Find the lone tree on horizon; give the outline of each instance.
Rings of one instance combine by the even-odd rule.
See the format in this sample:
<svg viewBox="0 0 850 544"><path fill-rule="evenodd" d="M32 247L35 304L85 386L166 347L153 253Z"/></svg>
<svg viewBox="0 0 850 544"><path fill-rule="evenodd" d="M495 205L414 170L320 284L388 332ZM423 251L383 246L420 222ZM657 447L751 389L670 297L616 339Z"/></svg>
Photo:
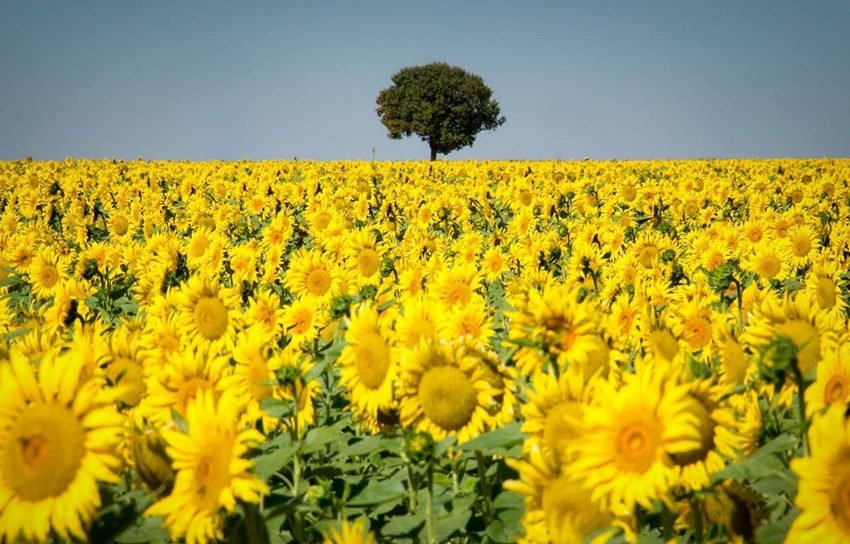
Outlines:
<svg viewBox="0 0 850 544"><path fill-rule="evenodd" d="M398 139L415 134L430 145L430 160L435 160L438 153L445 154L473 144L478 133L484 130L493 130L505 122L505 117L500 116L499 104L492 98L492 92L480 77L455 66L440 62L403 68L392 77L393 85L381 91L377 98L377 113L392 139Z"/></svg>

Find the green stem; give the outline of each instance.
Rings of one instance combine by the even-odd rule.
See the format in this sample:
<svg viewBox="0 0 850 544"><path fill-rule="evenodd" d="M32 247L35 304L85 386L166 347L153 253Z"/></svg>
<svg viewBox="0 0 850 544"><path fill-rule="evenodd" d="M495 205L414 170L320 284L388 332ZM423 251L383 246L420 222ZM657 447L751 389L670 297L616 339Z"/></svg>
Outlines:
<svg viewBox="0 0 850 544"><path fill-rule="evenodd" d="M805 393L806 385L802 374L797 364L794 364L794 375L797 386L799 429L799 440L802 447L804 456L809 456L809 449L807 433L808 422L807 421L805 399Z"/></svg>
<svg viewBox="0 0 850 544"><path fill-rule="evenodd" d="M489 522L492 517L491 489L486 474L486 465L484 457L480 450L476 449L475 454L477 462L477 468L481 490L484 501L484 511L485 519Z"/></svg>
<svg viewBox="0 0 850 544"><path fill-rule="evenodd" d="M408 503L408 512L414 514L417 506L417 492L414 480L414 475L411 463L407 461L406 466L408 478L407 479Z"/></svg>
<svg viewBox="0 0 850 544"><path fill-rule="evenodd" d="M739 280L732 278L732 282L735 284L736 290L736 294L738 325L738 333L740 334L743 329L743 323L742 300L742 286Z"/></svg>
<svg viewBox="0 0 850 544"><path fill-rule="evenodd" d="M427 469L427 479L428 491L426 507L426 525L428 544L436 544L434 515L433 508L433 462L429 461Z"/></svg>
<svg viewBox="0 0 850 544"><path fill-rule="evenodd" d="M251 505L243 503L244 523L246 534L248 544L263 544L262 529L259 527L257 517L255 516L254 507Z"/></svg>
<svg viewBox="0 0 850 544"><path fill-rule="evenodd" d="M691 505L694 518L694 526L696 541L697 544L701 544L703 541L703 523L701 505L700 499L694 496L691 500Z"/></svg>

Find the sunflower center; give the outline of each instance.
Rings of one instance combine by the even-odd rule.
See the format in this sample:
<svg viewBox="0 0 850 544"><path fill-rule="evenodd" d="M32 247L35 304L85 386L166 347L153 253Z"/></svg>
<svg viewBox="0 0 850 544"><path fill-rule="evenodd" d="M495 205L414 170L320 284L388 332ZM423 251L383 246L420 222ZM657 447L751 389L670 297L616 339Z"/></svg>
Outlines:
<svg viewBox="0 0 850 544"><path fill-rule="evenodd" d="M271 395L273 389L267 384L271 379L270 372L266 363L261 357L254 357L249 362L247 366L247 374L250 386L249 389L252 396L258 402Z"/></svg>
<svg viewBox="0 0 850 544"><path fill-rule="evenodd" d="M820 341L817 329L805 320L797 319L793 319L781 324L777 328L779 334L788 337L795 345L798 349L798 359L800 366L800 370L804 374L810 370L820 359L821 352L820 347Z"/></svg>
<svg viewBox="0 0 850 544"><path fill-rule="evenodd" d="M379 264L379 255L373 248L364 248L359 252L357 260L359 270L362 275L366 277L370 277L377 272Z"/></svg>
<svg viewBox="0 0 850 544"><path fill-rule="evenodd" d="M578 437L579 434L576 423L581 421L581 404L575 401L563 401L550 408L546 418L543 431L544 443L554 450L559 457L564 452L569 442Z"/></svg>
<svg viewBox="0 0 850 544"><path fill-rule="evenodd" d="M775 277L779 272L781 268L781 262L774 254L768 254L761 257L756 268L756 272L761 276L769 279Z"/></svg>
<svg viewBox="0 0 850 544"><path fill-rule="evenodd" d="M49 288L54 286L57 282L59 277L57 268L54 265L50 264L42 267L40 271L39 276L40 283L44 286Z"/></svg>
<svg viewBox="0 0 850 544"><path fill-rule="evenodd" d="M185 414L188 403L201 391L209 391L213 390L212 384L201 378L195 377L188 380L181 385L177 392L176 408L179 413Z"/></svg>
<svg viewBox="0 0 850 544"><path fill-rule="evenodd" d="M305 334L311 326L313 314L309 309L300 309L295 313L292 327L292 331L296 334L301 335Z"/></svg>
<svg viewBox="0 0 850 544"><path fill-rule="evenodd" d="M811 241L807 238L796 238L792 244L792 250L795 256L800 257L805 257L809 252L811 248Z"/></svg>
<svg viewBox="0 0 850 544"><path fill-rule="evenodd" d="M660 443L660 432L652 422L633 422L623 425L618 433L616 446L617 450L616 463L621 470L633 472L646 472L656 460L658 447Z"/></svg>
<svg viewBox="0 0 850 544"><path fill-rule="evenodd" d="M202 336L208 340L216 340L222 337L226 330L229 319L227 309L223 302L218 297L210 296L204 296L199 299L195 307L194 313L195 321L197 327Z"/></svg>
<svg viewBox="0 0 850 544"><path fill-rule="evenodd" d="M34 502L63 494L75 478L81 465L85 452L84 446L85 432L80 422L68 408L55 403L36 403L29 406L9 428L6 443L2 446L0 462L0 474L15 494L25 500Z"/></svg>
<svg viewBox="0 0 850 544"><path fill-rule="evenodd" d="M668 331L664 329L655 329L650 336L650 342L654 355L671 362L675 358L679 350L678 344L674 336Z"/></svg>
<svg viewBox="0 0 850 544"><path fill-rule="evenodd" d="M446 299L449 304L454 305L460 304L463 305L467 304L471 298L471 289L468 284L461 282L453 282L448 286Z"/></svg>
<svg viewBox="0 0 850 544"><path fill-rule="evenodd" d="M743 347L738 341L733 338L729 338L723 346L721 354L721 362L727 382L735 384L743 383L748 366L748 362L746 354Z"/></svg>
<svg viewBox="0 0 850 544"><path fill-rule="evenodd" d="M827 310L833 308L836 302L835 285L831 279L826 277L820 277L817 282L816 289L816 293L818 305L823 309Z"/></svg>
<svg viewBox="0 0 850 544"><path fill-rule="evenodd" d="M640 264L645 268L651 268L655 260L659 253L658 248L652 245L648 245L643 247L639 250L637 259Z"/></svg>
<svg viewBox="0 0 850 544"><path fill-rule="evenodd" d="M330 275L327 271L322 268L315 268L309 272L306 281L306 288L309 293L315 296L323 296L329 289L331 280Z"/></svg>
<svg viewBox="0 0 850 544"><path fill-rule="evenodd" d="M226 436L220 436L205 447L205 450L199 458L194 471L195 488L200 501L204 508L214 510L218 508L220 494L223 489L230 484L230 469L229 465L230 457L233 447L233 439Z"/></svg>
<svg viewBox="0 0 850 544"><path fill-rule="evenodd" d="M846 376L842 375L833 375L827 382L824 389L824 401L828 404L844 403L847 399L848 389L848 380Z"/></svg>
<svg viewBox="0 0 850 544"><path fill-rule="evenodd" d="M126 234L128 230L129 225L127 219L121 216L118 216L113 219L113 228L115 233L120 236Z"/></svg>
<svg viewBox="0 0 850 544"><path fill-rule="evenodd" d="M700 350L706 346L710 342L712 335L712 329L711 324L708 320L701 316L694 316L686 321L684 335L692 351Z"/></svg>
<svg viewBox="0 0 850 544"><path fill-rule="evenodd" d="M356 366L358 378L368 389L375 390L381 387L384 382L390 363L390 352L386 342L380 334L373 332L364 335L357 345Z"/></svg>
<svg viewBox="0 0 850 544"><path fill-rule="evenodd" d="M477 396L475 388L467 375L457 368L450 366L438 366L427 370L421 378L418 390L418 396L425 416L440 428L447 431L457 431L469 423L477 405Z"/></svg>

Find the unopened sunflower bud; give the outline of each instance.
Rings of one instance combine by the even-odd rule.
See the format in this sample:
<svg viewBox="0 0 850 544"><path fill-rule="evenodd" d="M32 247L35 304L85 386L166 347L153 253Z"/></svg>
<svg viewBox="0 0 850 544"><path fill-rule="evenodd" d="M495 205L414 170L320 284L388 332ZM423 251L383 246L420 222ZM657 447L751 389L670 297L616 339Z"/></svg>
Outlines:
<svg viewBox="0 0 850 544"><path fill-rule="evenodd" d="M165 450L165 444L158 432L151 430L145 430L135 434L132 449L137 473L142 480L150 489L155 490L163 487L170 487L174 481L175 473L171 465L171 460Z"/></svg>

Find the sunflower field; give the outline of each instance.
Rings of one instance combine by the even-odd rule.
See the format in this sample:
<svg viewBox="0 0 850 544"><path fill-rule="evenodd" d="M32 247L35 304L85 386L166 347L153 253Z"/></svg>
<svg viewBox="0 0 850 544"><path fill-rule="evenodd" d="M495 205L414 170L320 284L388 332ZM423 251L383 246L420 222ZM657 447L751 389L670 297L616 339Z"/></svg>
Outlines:
<svg viewBox="0 0 850 544"><path fill-rule="evenodd" d="M606 162L165 162L68 160L0 162L0 542L208 543L363 542L819 542L850 542L850 309L850 159Z"/></svg>

